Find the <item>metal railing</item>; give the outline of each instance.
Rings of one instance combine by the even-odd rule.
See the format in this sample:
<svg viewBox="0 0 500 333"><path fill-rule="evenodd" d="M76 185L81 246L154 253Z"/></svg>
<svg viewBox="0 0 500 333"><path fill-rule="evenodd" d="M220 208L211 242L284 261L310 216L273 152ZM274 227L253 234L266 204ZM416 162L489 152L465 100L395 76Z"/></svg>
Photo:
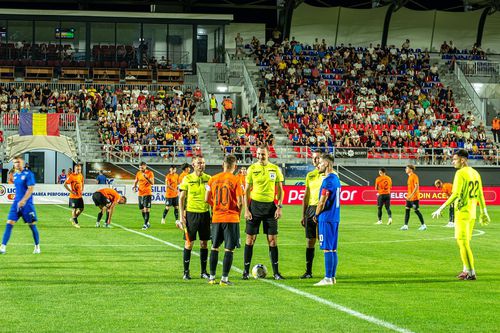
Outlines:
<svg viewBox="0 0 500 333"><path fill-rule="evenodd" d="M0 121L0 126L5 130L10 130L10 131L19 129L19 113L15 112L5 112L1 114ZM59 113L59 129L62 131L75 131L78 114L76 113Z"/></svg>
<svg viewBox="0 0 500 333"><path fill-rule="evenodd" d="M197 73L199 89L200 89L203 95L204 99L202 103L203 108L210 110L210 98L205 82L202 71L199 67L199 63L197 66Z"/></svg>
<svg viewBox="0 0 500 333"><path fill-rule="evenodd" d="M247 68L245 64L243 67L244 89L248 91L249 97L248 104L249 102L250 109L257 107L258 103L258 98L252 81Z"/></svg>
<svg viewBox="0 0 500 333"><path fill-rule="evenodd" d="M465 76L471 76L490 77L492 76L497 78L500 73L500 62L486 61L458 61L456 62L462 71Z"/></svg>
<svg viewBox="0 0 500 333"><path fill-rule="evenodd" d="M484 122L486 118L486 99L481 99L465 75L462 70L458 63L455 63L454 72L458 80L466 92L469 97L472 101L477 111L477 115L480 121Z"/></svg>
<svg viewBox="0 0 500 333"><path fill-rule="evenodd" d="M269 158L280 163L309 163L314 151L333 154L338 164L345 165L353 164L357 161L366 164L369 160L371 165L380 164L387 164L392 160L401 165L412 163L424 165L451 165L452 154L459 148L427 148L423 149L409 148L376 148L354 147L319 147L297 146L275 146L270 148ZM182 162L190 160L192 156L203 155L208 163L217 163L221 160L214 156L204 154L204 150L208 151L217 146L225 154L233 153L240 163L251 163L255 161L256 146L241 149L241 146L225 146L214 144L208 150L200 145L186 145L181 147L173 145L166 146L158 145L131 145L128 152L123 150L124 146L120 145L102 144L82 144L82 154L88 160L103 160L115 162L136 162L144 160L151 162ZM493 165L500 166L500 149L495 147L490 149L469 150L471 164ZM368 181L350 173L343 166L341 172L348 178L355 178L357 183L365 183Z"/></svg>
<svg viewBox="0 0 500 333"><path fill-rule="evenodd" d="M167 93L172 93L173 95L173 90L168 90L169 86L168 88L165 84L148 84L146 85L130 83L127 84L123 83L118 83L112 84L95 82L93 83L60 83L54 82L44 83L36 82L32 82L28 81L18 82L4 82L0 83L0 86L3 86L20 88L23 90L29 85L32 89L37 85L47 85L53 91L61 91L65 90L71 92L78 92L83 85L87 89L93 86L97 88L102 85L107 86L111 86L115 90L119 89L122 90L126 88L128 89L132 89L137 86L143 90L145 89L152 93L156 93L160 87L167 89ZM185 83L175 87L181 89L179 90L185 91L189 88L193 91L197 88L196 83Z"/></svg>

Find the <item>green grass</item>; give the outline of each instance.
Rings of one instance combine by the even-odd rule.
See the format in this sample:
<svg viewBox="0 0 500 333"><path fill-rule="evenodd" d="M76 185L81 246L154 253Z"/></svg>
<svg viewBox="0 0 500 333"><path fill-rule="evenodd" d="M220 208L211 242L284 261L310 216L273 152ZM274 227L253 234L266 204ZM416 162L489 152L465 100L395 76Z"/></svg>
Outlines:
<svg viewBox="0 0 500 333"><path fill-rule="evenodd" d="M260 280L241 281L240 274L232 272L233 287L210 286L199 278L199 260L194 256L191 264L193 281L182 281L182 251L164 244L117 227L110 229L94 229L94 218L81 216L81 230L73 229L68 221L70 212L59 206L38 206L42 255L32 255L31 234L28 228L20 223L16 226L6 255L0 257L0 332L34 331L39 332L198 332L384 332L388 329L355 317ZM477 226L484 234L473 238L472 245L475 255L478 281L458 281L454 276L462 269L452 230L442 227L448 219L431 220L430 215L435 207L422 207L429 229L424 232L417 231L418 221L415 215L411 216L409 232L399 231L404 207L394 206L394 226L376 226L376 209L371 206L343 206L340 230L338 280L333 288L318 288L312 286L324 273L322 252L316 251L313 280L297 279L304 271L305 243L304 232L299 223L300 208L289 206L284 209L284 217L280 222L280 269L287 280L280 283L415 332L456 332L464 330L476 332L495 332L500 326L500 277L499 257L500 207L489 207L492 223L486 227ZM153 206L152 227L147 234L182 247L181 232L174 228L172 211L166 225L159 225L163 206ZM141 215L135 205L117 207L114 222L141 233ZM253 264L263 263L270 268L266 241L260 235L254 250ZM243 249L236 249L234 265L241 268ZM86 214L96 215L96 208L88 204ZM8 206L0 206L6 213Z"/></svg>

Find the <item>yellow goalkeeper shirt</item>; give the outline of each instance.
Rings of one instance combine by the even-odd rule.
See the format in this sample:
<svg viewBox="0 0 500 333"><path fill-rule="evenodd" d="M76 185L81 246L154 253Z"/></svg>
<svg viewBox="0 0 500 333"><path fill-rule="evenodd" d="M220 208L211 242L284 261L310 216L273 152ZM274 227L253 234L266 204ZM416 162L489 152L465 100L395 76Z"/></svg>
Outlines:
<svg viewBox="0 0 500 333"><path fill-rule="evenodd" d="M478 202L482 211L485 209L485 202L481 178L478 172L471 167L467 166L460 169L456 172L453 184L452 193L445 204L447 206L452 203L455 203L455 215L458 220L472 220L476 219L476 210Z"/></svg>

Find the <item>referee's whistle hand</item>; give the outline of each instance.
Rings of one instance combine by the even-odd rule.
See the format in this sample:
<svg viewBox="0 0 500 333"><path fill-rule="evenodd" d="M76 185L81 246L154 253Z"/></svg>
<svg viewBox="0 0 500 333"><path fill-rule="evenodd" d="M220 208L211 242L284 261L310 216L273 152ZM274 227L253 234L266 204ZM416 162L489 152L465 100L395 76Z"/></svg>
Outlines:
<svg viewBox="0 0 500 333"><path fill-rule="evenodd" d="M301 224L304 228L305 226L305 218L302 218L301 220Z"/></svg>
<svg viewBox="0 0 500 333"><path fill-rule="evenodd" d="M278 207L275 212L274 216L277 221L282 215L282 209Z"/></svg>
<svg viewBox="0 0 500 333"><path fill-rule="evenodd" d="M252 220L252 215L250 211L246 211L245 214L245 219L250 220Z"/></svg>

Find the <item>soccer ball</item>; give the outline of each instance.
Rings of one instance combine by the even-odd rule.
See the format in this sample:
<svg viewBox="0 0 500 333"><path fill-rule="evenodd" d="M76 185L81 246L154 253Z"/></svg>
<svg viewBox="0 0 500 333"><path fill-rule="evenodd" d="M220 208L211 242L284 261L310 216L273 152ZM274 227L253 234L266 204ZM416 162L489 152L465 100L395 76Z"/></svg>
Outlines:
<svg viewBox="0 0 500 333"><path fill-rule="evenodd" d="M256 264L252 269L252 276L256 279L261 278L265 278L267 274L268 271L266 266L262 264Z"/></svg>

